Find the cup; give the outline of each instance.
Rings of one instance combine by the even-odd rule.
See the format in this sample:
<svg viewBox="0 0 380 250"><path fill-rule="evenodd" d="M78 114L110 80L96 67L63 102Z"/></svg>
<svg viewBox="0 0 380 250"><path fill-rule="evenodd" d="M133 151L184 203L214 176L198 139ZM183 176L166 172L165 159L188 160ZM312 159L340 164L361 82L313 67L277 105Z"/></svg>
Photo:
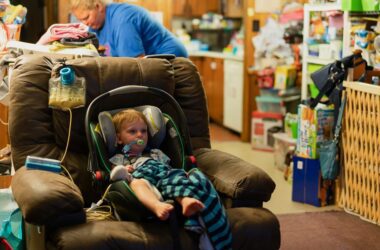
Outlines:
<svg viewBox="0 0 380 250"><path fill-rule="evenodd" d="M21 29L22 25L20 24L6 24L7 31L8 41L10 40L14 40L19 41L20 39Z"/></svg>

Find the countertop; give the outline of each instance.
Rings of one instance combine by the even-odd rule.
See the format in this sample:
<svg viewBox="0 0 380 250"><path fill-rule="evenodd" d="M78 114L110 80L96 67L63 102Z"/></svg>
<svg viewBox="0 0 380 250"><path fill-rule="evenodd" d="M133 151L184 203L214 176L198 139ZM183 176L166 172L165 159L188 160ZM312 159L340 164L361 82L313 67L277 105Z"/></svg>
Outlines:
<svg viewBox="0 0 380 250"><path fill-rule="evenodd" d="M225 59L241 61L243 61L243 56L241 55L234 55L226 53L221 52L209 51L191 51L187 53L189 53L189 56L200 57L208 57Z"/></svg>

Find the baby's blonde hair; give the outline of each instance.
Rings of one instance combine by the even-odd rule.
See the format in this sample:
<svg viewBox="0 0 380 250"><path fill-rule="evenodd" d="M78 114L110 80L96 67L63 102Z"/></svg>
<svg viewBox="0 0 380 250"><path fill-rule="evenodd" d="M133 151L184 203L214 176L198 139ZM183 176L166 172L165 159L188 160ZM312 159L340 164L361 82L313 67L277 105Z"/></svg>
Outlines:
<svg viewBox="0 0 380 250"><path fill-rule="evenodd" d="M94 9L97 3L102 4L100 5L105 5L113 1L111 0L70 0L71 9L75 10L76 9L80 7L85 9L90 10Z"/></svg>
<svg viewBox="0 0 380 250"><path fill-rule="evenodd" d="M146 125L148 126L148 123L146 117L140 112L136 110L132 109L127 109L119 112L113 116L112 120L115 127L116 133L118 133L121 131L122 127L122 125L124 122L131 123L135 122L139 120L143 120Z"/></svg>

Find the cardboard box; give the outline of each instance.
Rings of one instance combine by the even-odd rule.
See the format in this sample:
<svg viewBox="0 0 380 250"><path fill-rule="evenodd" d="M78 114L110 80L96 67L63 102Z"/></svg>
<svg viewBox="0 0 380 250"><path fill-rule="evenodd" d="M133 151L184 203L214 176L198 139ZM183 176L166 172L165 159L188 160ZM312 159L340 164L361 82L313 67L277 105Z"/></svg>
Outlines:
<svg viewBox="0 0 380 250"><path fill-rule="evenodd" d="M293 169L292 192L292 200L320 207L321 206L329 205L334 203L334 182L330 181L323 181L321 176L320 169L320 164L318 159L310 159L294 156L293 159Z"/></svg>
<svg viewBox="0 0 380 250"><path fill-rule="evenodd" d="M280 114L274 113L270 113L255 111L252 113L251 132L251 138L252 148L262 150L269 151L273 151L273 147L274 141L272 132L274 129L279 130L283 127L283 116Z"/></svg>
<svg viewBox="0 0 380 250"><path fill-rule="evenodd" d="M275 75L275 81L274 88L282 90L288 89L294 86L295 84L297 73L296 69L294 65L282 65L284 66L279 66L276 68Z"/></svg>
<svg viewBox="0 0 380 250"><path fill-rule="evenodd" d="M296 151L298 155L306 158L317 159L319 155L318 150L321 143L327 140L332 139L333 135L334 111L332 107L322 106L318 106L313 110L306 105L300 104L298 107L298 125L297 142L297 146Z"/></svg>

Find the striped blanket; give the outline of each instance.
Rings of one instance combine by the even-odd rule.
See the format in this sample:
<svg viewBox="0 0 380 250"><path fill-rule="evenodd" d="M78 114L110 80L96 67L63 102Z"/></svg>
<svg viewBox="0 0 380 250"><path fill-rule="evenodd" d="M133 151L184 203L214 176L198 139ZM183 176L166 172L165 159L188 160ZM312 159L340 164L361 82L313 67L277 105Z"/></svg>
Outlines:
<svg viewBox="0 0 380 250"><path fill-rule="evenodd" d="M185 225L199 225L199 220L205 229L208 237L214 249L217 250L232 249L232 237L228 220L226 214L216 190L208 179L197 169L193 169L187 173L181 169L171 169L166 164L153 160L149 160L144 163L144 165L136 169L132 174L134 178L143 178L147 180L160 191L165 200L168 199L174 199L177 197L191 197L201 201L205 205L205 209L202 210L199 215L190 217L189 221L185 222Z"/></svg>

